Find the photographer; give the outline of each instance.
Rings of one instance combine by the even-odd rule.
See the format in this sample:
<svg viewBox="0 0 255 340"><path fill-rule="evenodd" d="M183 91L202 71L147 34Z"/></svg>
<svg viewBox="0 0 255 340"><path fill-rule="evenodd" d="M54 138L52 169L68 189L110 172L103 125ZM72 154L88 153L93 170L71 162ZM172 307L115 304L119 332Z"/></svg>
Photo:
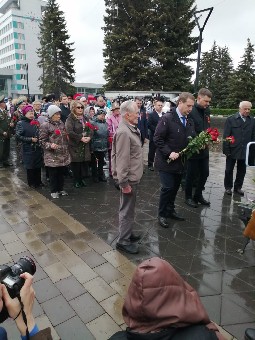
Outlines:
<svg viewBox="0 0 255 340"><path fill-rule="evenodd" d="M44 329L46 330L39 331L38 327L35 322L32 312L35 296L34 290L32 286L33 276L25 272L19 276L26 281L20 291L20 295L21 301L23 305L23 312L22 307L18 298L12 299L9 294L4 284L0 284L0 318L5 306L7 310L9 315L15 322L23 340L29 339L34 340L52 340L50 328ZM4 328L0 327L0 340L7 340L7 336L6 332ZM24 312L27 320L27 326L24 320L23 316ZM26 334L28 329L29 336Z"/></svg>

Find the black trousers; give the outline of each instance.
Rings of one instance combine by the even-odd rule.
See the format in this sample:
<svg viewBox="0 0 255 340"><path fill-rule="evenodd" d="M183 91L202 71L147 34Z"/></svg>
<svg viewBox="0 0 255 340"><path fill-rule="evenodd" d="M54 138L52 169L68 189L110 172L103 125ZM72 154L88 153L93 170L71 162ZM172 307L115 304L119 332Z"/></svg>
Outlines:
<svg viewBox="0 0 255 340"><path fill-rule="evenodd" d="M73 173L74 182L76 182L80 183L81 181L87 177L88 173L88 162L84 162L86 161L82 162L72 162L71 165L71 169Z"/></svg>
<svg viewBox="0 0 255 340"><path fill-rule="evenodd" d="M175 204L174 204L179 187L181 182L182 176L182 174L178 174L159 171L159 173L161 184L161 189L159 203L158 216L163 217L167 217L168 214L173 212L175 209Z"/></svg>
<svg viewBox="0 0 255 340"><path fill-rule="evenodd" d="M148 162L148 165L149 167L153 166L155 156L156 148L156 147L153 141L151 139L149 142Z"/></svg>
<svg viewBox="0 0 255 340"><path fill-rule="evenodd" d="M234 184L234 189L241 189L243 185L244 179L246 172L246 167L245 160L239 160L233 159L230 157L226 157L226 165L225 172L224 185L226 189L231 189L233 186L233 172L236 162L237 164L237 169L236 176Z"/></svg>
<svg viewBox="0 0 255 340"><path fill-rule="evenodd" d="M104 163L105 152L101 151L94 151L93 155L92 153L91 156L91 163L92 173L92 177L98 177L102 178L104 177L104 173L103 169Z"/></svg>
<svg viewBox="0 0 255 340"><path fill-rule="evenodd" d="M27 182L29 186L35 187L39 187L42 182L41 179L41 168L36 168L34 169L27 169Z"/></svg>
<svg viewBox="0 0 255 340"><path fill-rule="evenodd" d="M194 180L198 179L197 180L197 183L194 195L194 198L201 198L203 189L204 189L205 184L209 175L209 158L204 158L202 159L189 159L187 162L187 170L185 186L185 193L186 199L192 198L192 191Z"/></svg>
<svg viewBox="0 0 255 340"><path fill-rule="evenodd" d="M55 193L63 190L64 182L64 178L65 168L64 166L62 167L47 167L48 169L49 178L50 188L51 193Z"/></svg>
<svg viewBox="0 0 255 340"><path fill-rule="evenodd" d="M7 138L0 141L0 163L3 163L8 161L10 153L10 140L11 139Z"/></svg>

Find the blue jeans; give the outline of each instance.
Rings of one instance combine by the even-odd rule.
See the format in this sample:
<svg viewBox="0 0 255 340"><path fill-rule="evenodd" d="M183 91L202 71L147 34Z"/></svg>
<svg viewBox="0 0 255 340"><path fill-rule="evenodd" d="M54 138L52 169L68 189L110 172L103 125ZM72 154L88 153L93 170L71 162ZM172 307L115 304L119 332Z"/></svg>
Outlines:
<svg viewBox="0 0 255 340"><path fill-rule="evenodd" d="M159 204L158 216L163 217L167 217L168 214L174 212L175 208L174 202L182 179L182 174L171 173L160 171L159 170L159 174L161 183L161 188Z"/></svg>
<svg viewBox="0 0 255 340"><path fill-rule="evenodd" d="M0 327L0 339L3 340L9 340L7 338L7 334L5 329L2 327Z"/></svg>

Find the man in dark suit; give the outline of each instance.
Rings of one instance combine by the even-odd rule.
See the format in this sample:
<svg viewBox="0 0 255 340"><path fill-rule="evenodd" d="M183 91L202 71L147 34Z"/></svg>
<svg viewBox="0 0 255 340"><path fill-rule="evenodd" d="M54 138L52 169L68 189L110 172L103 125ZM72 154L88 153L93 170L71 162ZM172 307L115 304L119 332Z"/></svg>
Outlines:
<svg viewBox="0 0 255 340"><path fill-rule="evenodd" d="M187 171L185 185L185 203L193 208L197 208L199 203L202 205L209 206L210 202L204 199L202 192L204 188L206 181L209 175L209 149L210 148L206 147L197 154L194 154L187 162ZM206 131L210 126L210 114L209 105L212 97L212 93L206 88L201 88L198 93L197 100L189 116L194 122L195 126L195 130L197 135L203 131ZM192 195L193 191L193 185L196 179L196 187L195 191L194 196Z"/></svg>
<svg viewBox="0 0 255 340"><path fill-rule="evenodd" d="M175 210L175 200L181 181L184 168L183 161L178 153L188 145L188 137L194 137L196 133L195 132L193 120L189 119L188 115L191 111L194 104L195 99L192 93L184 92L179 95L177 108L173 108L172 112L167 113L162 117L157 126L154 136L154 142L157 148L155 159L155 168L158 168L161 184L161 188L158 213L159 224L164 228L168 228L169 226L167 219L169 217L176 220L185 220Z"/></svg>
<svg viewBox="0 0 255 340"><path fill-rule="evenodd" d="M68 101L68 97L67 96L63 94L60 98L61 103L60 101L61 116L61 120L65 125L66 120L69 115L71 111L70 110L70 105Z"/></svg>
<svg viewBox="0 0 255 340"><path fill-rule="evenodd" d="M239 106L239 112L227 118L224 128L223 139L223 152L226 156L226 163L224 183L225 189L225 193L232 196L233 178L233 170L237 162L237 168L236 177L234 183L234 192L242 196L244 195L242 188L243 183L246 172L246 166L245 162L246 152L246 147L248 143L255 140L255 121L253 117L250 117L250 113L252 106L251 102L247 101L242 101ZM235 141L232 144L225 139L230 136L233 136Z"/></svg>
<svg viewBox="0 0 255 340"><path fill-rule="evenodd" d="M160 120L162 116L163 102L159 100L156 100L154 104L154 108L153 112L149 115L148 119L149 139L149 143L148 162L148 168L150 171L154 171L153 165L155 156L156 148L156 147L153 140L155 131L159 121Z"/></svg>
<svg viewBox="0 0 255 340"><path fill-rule="evenodd" d="M139 110L138 123L138 125L137 126L141 134L141 138L142 146L144 145L145 138L147 138L148 134L148 125L146 113L146 109L143 107L142 106L142 99L139 97L135 97L135 103L136 103Z"/></svg>

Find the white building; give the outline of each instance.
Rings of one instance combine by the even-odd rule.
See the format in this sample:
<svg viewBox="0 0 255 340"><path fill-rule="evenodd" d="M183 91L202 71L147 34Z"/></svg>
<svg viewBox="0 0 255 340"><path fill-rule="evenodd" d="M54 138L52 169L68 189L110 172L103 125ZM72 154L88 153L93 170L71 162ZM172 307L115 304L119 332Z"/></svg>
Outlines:
<svg viewBox="0 0 255 340"><path fill-rule="evenodd" d="M39 96L43 93L39 88L39 83L38 79L41 74L42 70L38 68L37 64L39 60L36 51L40 47L39 36L39 25L46 2L42 0L0 0L0 87L0 94L9 95L16 97L29 94Z"/></svg>

